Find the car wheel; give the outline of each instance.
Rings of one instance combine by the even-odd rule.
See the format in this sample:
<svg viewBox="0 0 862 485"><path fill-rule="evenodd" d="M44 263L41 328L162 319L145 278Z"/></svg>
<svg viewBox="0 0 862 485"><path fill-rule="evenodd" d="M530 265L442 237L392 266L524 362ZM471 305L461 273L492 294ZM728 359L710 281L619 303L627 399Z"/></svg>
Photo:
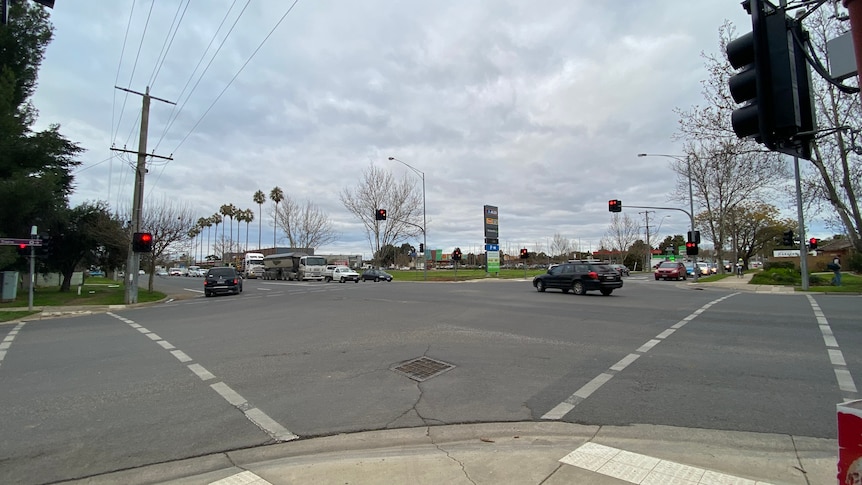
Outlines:
<svg viewBox="0 0 862 485"><path fill-rule="evenodd" d="M327 283L331 281L332 280L331 277L327 276L324 278L324 282L328 282Z"/></svg>
<svg viewBox="0 0 862 485"><path fill-rule="evenodd" d="M601 289L600 291L602 295L607 296L611 295L613 291L612 289Z"/></svg>
<svg viewBox="0 0 862 485"><path fill-rule="evenodd" d="M577 295L581 295L585 294L586 291L584 286L582 282L580 281L575 281L573 284L572 288L573 292Z"/></svg>
<svg viewBox="0 0 862 485"><path fill-rule="evenodd" d="M379 277L375 277L374 281L377 282L379 282Z"/></svg>
<svg viewBox="0 0 862 485"><path fill-rule="evenodd" d="M344 277L341 277L340 279L340 283L342 283L342 285L345 281Z"/></svg>
<svg viewBox="0 0 862 485"><path fill-rule="evenodd" d="M544 292L546 288L544 283L541 281L537 281L536 286L537 291L540 292Z"/></svg>
<svg viewBox="0 0 862 485"><path fill-rule="evenodd" d="M354 283L359 283L359 281L361 280L358 279L354 280Z"/></svg>

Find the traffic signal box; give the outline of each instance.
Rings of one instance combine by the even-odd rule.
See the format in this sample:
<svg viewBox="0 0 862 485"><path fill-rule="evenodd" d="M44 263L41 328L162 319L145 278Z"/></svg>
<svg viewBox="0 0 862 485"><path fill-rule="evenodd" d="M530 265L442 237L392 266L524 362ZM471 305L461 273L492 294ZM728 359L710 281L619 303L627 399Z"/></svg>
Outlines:
<svg viewBox="0 0 862 485"><path fill-rule="evenodd" d="M741 70L729 79L729 88L734 101L744 105L732 112L731 121L733 129L739 138L751 137L771 150L807 159L811 159L811 143L814 138L815 123L813 101L809 71L802 45L808 35L800 23L787 16L783 10L766 0L748 0L742 3L752 17L752 31L728 43L726 53L731 66Z"/></svg>
<svg viewBox="0 0 862 485"><path fill-rule="evenodd" d="M621 212L622 208L622 204L620 200L609 200L608 204L609 208L609 212Z"/></svg>
<svg viewBox="0 0 862 485"><path fill-rule="evenodd" d="M132 245L133 252L152 252L153 238L152 234L148 232L138 232L133 234L133 238Z"/></svg>
<svg viewBox="0 0 862 485"><path fill-rule="evenodd" d="M809 249L811 250L815 250L819 247L818 246L819 239L815 238L810 238L809 241Z"/></svg>
<svg viewBox="0 0 862 485"><path fill-rule="evenodd" d="M687 241L685 247L686 245L686 255L692 256L693 255L697 255L699 254L699 250L698 243L694 241Z"/></svg>
<svg viewBox="0 0 862 485"><path fill-rule="evenodd" d="M387 218L387 213L386 209L377 209L375 215L375 220L381 221L385 221Z"/></svg>
<svg viewBox="0 0 862 485"><path fill-rule="evenodd" d="M18 244L17 247L17 251L20 257L21 256L30 256L30 248L28 244Z"/></svg>
<svg viewBox="0 0 862 485"><path fill-rule="evenodd" d="M788 230L783 233L783 237L782 242L783 246L793 246L794 244L794 235L792 230Z"/></svg>
<svg viewBox="0 0 862 485"><path fill-rule="evenodd" d="M520 251L520 258L523 259L527 259L529 255L528 251L526 248L522 248Z"/></svg>
<svg viewBox="0 0 862 485"><path fill-rule="evenodd" d="M461 248L455 248L452 254L452 259L455 261L461 261L462 259L462 253L460 249Z"/></svg>

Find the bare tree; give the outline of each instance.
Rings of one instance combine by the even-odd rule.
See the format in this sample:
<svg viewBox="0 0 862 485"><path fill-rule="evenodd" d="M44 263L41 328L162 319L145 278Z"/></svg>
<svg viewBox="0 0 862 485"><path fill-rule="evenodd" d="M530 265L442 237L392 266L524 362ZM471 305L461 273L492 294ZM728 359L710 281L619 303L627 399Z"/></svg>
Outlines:
<svg viewBox="0 0 862 485"><path fill-rule="evenodd" d="M279 210L274 217L278 226L283 230L289 241L290 246L296 248L318 248L337 240L337 234L328 216L315 204L309 199L304 205L300 205L290 196L286 195Z"/></svg>
<svg viewBox="0 0 862 485"><path fill-rule="evenodd" d="M401 181L396 181L390 172L376 167L372 164L363 173L362 179L355 188L344 188L340 194L340 199L345 208L353 214L364 225L369 243L373 254L378 254L381 248L387 245L393 245L422 233L422 194L414 188L413 182L405 176ZM387 221L376 221L375 216L377 209L387 209Z"/></svg>
<svg viewBox="0 0 862 485"><path fill-rule="evenodd" d="M606 239L603 239L603 245L606 243L609 249L621 252L621 260L624 260L630 247L639 238L639 229L638 222L633 219L627 214L620 215L619 213L614 213L611 221L606 232Z"/></svg>
<svg viewBox="0 0 862 485"><path fill-rule="evenodd" d="M178 203L166 197L155 203L149 201L144 208L142 222L142 227L153 234L153 252L141 263L147 267L148 279L148 290L153 292L153 285L156 262L166 255L169 249L175 246L185 244L189 239L189 233L195 225L195 219L191 206L186 203Z"/></svg>
<svg viewBox="0 0 862 485"><path fill-rule="evenodd" d="M709 217L703 219L707 224L704 230L715 246L718 257L722 259L727 240L727 214L741 203L760 200L767 191L777 189L788 182L788 173L786 165L777 153L765 151L753 141L738 138L731 127L731 113L737 106L729 94L728 79L735 71L724 56L703 53L709 77L702 81L702 91L706 104L702 106L695 106L687 110L677 109L679 127L675 138L683 141L686 158L682 160L675 159L672 163L673 170L678 174L676 191L672 196L677 200L688 202L689 183L693 184L694 204L709 213ZM722 54L735 32L733 27L727 20L719 29L719 47Z"/></svg>
<svg viewBox="0 0 862 485"><path fill-rule="evenodd" d="M804 195L809 207L820 211L825 215L827 224L832 228L846 234L857 251L862 251L862 212L860 208L858 195L862 187L862 165L857 138L860 134L860 99L858 94L847 92L825 81L817 73L812 74L818 129L836 129L832 135L819 138L814 148L811 163L814 171L804 177ZM846 25L840 20L846 12L841 11L837 1L818 9L807 18L806 24L812 44L819 58L824 59L824 64L830 65L826 46L826 41L846 32ZM855 75L850 81L857 84Z"/></svg>
<svg viewBox="0 0 862 485"><path fill-rule="evenodd" d="M555 233L553 237L550 242L550 246L549 250L552 254L549 256L556 257L563 255L567 257L572 250L572 244L570 240L559 233Z"/></svg>

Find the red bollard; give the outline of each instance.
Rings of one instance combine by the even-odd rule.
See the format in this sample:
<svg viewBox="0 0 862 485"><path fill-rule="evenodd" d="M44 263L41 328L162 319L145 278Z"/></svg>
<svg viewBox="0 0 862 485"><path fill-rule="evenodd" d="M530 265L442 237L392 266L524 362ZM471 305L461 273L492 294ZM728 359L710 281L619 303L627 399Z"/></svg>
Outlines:
<svg viewBox="0 0 862 485"><path fill-rule="evenodd" d="M838 473L837 477L839 485L862 485L862 400L856 400L837 404L838 445L839 449Z"/></svg>

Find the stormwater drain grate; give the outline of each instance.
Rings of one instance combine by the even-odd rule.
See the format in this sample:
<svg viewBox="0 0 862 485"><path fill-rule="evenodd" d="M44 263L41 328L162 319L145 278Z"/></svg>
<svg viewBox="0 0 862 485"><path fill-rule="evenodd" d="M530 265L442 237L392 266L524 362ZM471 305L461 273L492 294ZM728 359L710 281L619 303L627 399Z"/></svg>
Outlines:
<svg viewBox="0 0 862 485"><path fill-rule="evenodd" d="M413 359L399 364L391 370L400 373L413 380L421 382L441 374L456 367L450 364L423 356L419 358Z"/></svg>

